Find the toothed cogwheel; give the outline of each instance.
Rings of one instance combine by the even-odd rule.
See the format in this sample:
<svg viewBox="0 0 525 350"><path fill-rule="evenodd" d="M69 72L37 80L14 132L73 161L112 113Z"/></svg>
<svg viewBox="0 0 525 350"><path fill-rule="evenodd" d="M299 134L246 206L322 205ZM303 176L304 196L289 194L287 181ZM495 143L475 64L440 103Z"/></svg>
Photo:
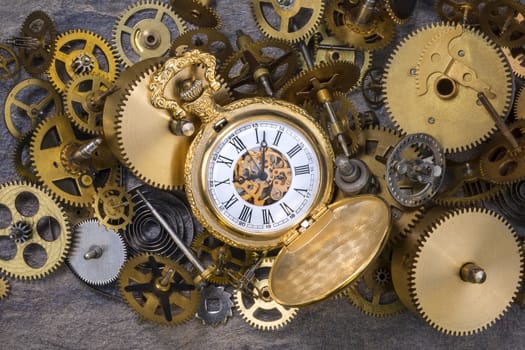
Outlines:
<svg viewBox="0 0 525 350"><path fill-rule="evenodd" d="M73 247L70 252L67 261L70 268L81 280L90 285L106 285L116 280L121 269L126 259L126 248L122 239L115 231L106 229L95 219L78 223L73 229L75 237Z"/></svg>
<svg viewBox="0 0 525 350"><path fill-rule="evenodd" d="M525 79L525 48L522 47L514 48L503 47L501 48L507 59L515 76L521 79Z"/></svg>
<svg viewBox="0 0 525 350"><path fill-rule="evenodd" d="M517 94L515 98L514 105L514 115L515 119L525 119L525 88L522 86Z"/></svg>
<svg viewBox="0 0 525 350"><path fill-rule="evenodd" d="M202 320L202 323L214 326L218 326L220 324L225 324L233 315L232 309L234 305L231 299L231 294L225 291L223 286L219 286L209 285L201 290L201 300L199 308L196 314L196 318Z"/></svg>
<svg viewBox="0 0 525 350"><path fill-rule="evenodd" d="M97 190L97 193L95 194L93 203L94 213L97 218L102 225L111 230L117 230L124 229L127 225L131 224L134 213L134 209L135 205L130 194L126 192L125 188L118 186L108 186Z"/></svg>
<svg viewBox="0 0 525 350"><path fill-rule="evenodd" d="M391 42L395 35L395 24L390 17L386 10L381 8L370 10L368 18L364 18L360 23L358 20L362 11L363 6L367 6L365 2L361 1L347 2L343 0L332 0L328 2L325 15L325 21L327 29L337 38L347 45L360 49L369 50L377 50L386 46Z"/></svg>
<svg viewBox="0 0 525 350"><path fill-rule="evenodd" d="M170 7L167 3L163 3L155 0L149 0L145 1L140 1L128 7L118 18L113 28L113 42L117 50L117 57L124 66L129 67L139 61L149 58L162 56L166 54L170 48L173 39L172 35L181 35L186 29L186 27L179 17Z"/></svg>
<svg viewBox="0 0 525 350"><path fill-rule="evenodd" d="M518 48L525 44L525 6L518 1L510 0L500 0L496 1L485 1L484 6L481 11L480 20L481 29L495 42L502 47Z"/></svg>
<svg viewBox="0 0 525 350"><path fill-rule="evenodd" d="M31 163L29 153L30 145L30 141L32 137L32 132L29 132L17 140L17 143L12 153L11 157L14 169L19 176L24 180L34 183L38 182L34 169Z"/></svg>
<svg viewBox="0 0 525 350"><path fill-rule="evenodd" d="M26 71L30 74L36 77L45 73L50 66L54 51L55 43L57 32L54 24L50 17L43 11L34 11L27 16L22 26L21 36L35 40L38 43L33 47L20 48L20 60Z"/></svg>
<svg viewBox="0 0 525 350"><path fill-rule="evenodd" d="M76 134L69 120L64 115L58 115L42 121L37 127L32 138L30 148L30 156L38 179L46 185L60 200L69 205L83 207L91 205L97 188L107 185L116 185L119 179L118 162L102 140L79 139ZM99 141L98 146L89 157L78 156L78 151L85 147Z"/></svg>
<svg viewBox="0 0 525 350"><path fill-rule="evenodd" d="M3 276L0 276L0 300L2 300L6 298L9 295L10 291L10 284L8 279Z"/></svg>
<svg viewBox="0 0 525 350"><path fill-rule="evenodd" d="M411 308L416 310L430 325L442 332L453 335L470 335L486 329L495 323L508 310L518 291L522 276L523 264L523 255L521 245L513 229L503 217L487 209L468 208L451 211L444 215L423 231L407 254L396 261L403 269L408 269L408 292L412 303Z"/></svg>
<svg viewBox="0 0 525 350"><path fill-rule="evenodd" d="M491 201L496 207L501 214L506 218L521 225L525 224L525 218L523 214L525 210L525 180L507 187Z"/></svg>
<svg viewBox="0 0 525 350"><path fill-rule="evenodd" d="M118 75L118 69L116 56L111 47L102 37L95 33L83 30L71 30L59 35L56 40L54 53L48 73L50 81L58 92L64 93L67 85L75 76L84 73L96 73L103 77L110 82L114 82Z"/></svg>
<svg viewBox="0 0 525 350"><path fill-rule="evenodd" d="M279 329L290 323L297 313L297 308L286 307L277 303L270 295L268 277L275 258L265 258L255 270L255 275L250 286L250 294L248 295L239 289L234 290L234 302L237 310L245 321L254 328L267 331Z"/></svg>
<svg viewBox="0 0 525 350"><path fill-rule="evenodd" d="M185 52L197 49L203 52L207 52L212 54L216 57L218 65L224 63L229 56L233 54L234 50L228 37L224 34L217 30L206 28L198 28L184 33L177 37L172 43L170 50L170 56L180 56Z"/></svg>
<svg viewBox="0 0 525 350"><path fill-rule="evenodd" d="M130 307L146 320L165 325L178 325L188 320L195 315L199 305L200 295L194 285L190 273L175 261L158 255L149 255L143 254L126 261L119 278L119 289L121 294Z"/></svg>
<svg viewBox="0 0 525 350"><path fill-rule="evenodd" d="M324 11L324 1L302 0L252 0L252 10L258 27L267 37L284 40L292 43L296 43L309 37L313 34L320 22Z"/></svg>
<svg viewBox="0 0 525 350"><path fill-rule="evenodd" d="M222 21L214 9L204 5L198 0L171 0L170 3L175 12L185 21L199 27L219 29L222 25Z"/></svg>
<svg viewBox="0 0 525 350"><path fill-rule="evenodd" d="M485 2L484 0L436 0L435 5L435 11L442 20L457 23L464 25L476 26L480 24L480 14L482 6Z"/></svg>
<svg viewBox="0 0 525 350"><path fill-rule="evenodd" d="M417 4L417 0L384 0L383 4L388 14L394 23L399 24L406 24L413 13Z"/></svg>
<svg viewBox="0 0 525 350"><path fill-rule="evenodd" d="M4 106L4 117L7 129L14 138L20 138L24 135L33 130L40 121L51 115L60 114L63 110L61 97L49 82L35 78L30 78L20 82L12 88L6 98Z"/></svg>
<svg viewBox="0 0 525 350"><path fill-rule="evenodd" d="M67 205L63 205L64 210L69 221L72 226L76 225L80 223L94 218L94 211L92 207L78 207Z"/></svg>
<svg viewBox="0 0 525 350"><path fill-rule="evenodd" d="M2 251L0 258L0 270L4 272L9 276L20 279L37 279L45 277L61 265L66 257L70 247L71 235L69 224L64 211L55 201L51 194L44 188L25 182L11 182L0 185L0 209L2 213L2 218L0 224L0 239Z"/></svg>
<svg viewBox="0 0 525 350"><path fill-rule="evenodd" d="M0 43L0 80L7 80L12 78L16 76L20 71L20 63L18 58L15 52L9 47Z"/></svg>
<svg viewBox="0 0 525 350"><path fill-rule="evenodd" d="M495 45L479 32L459 26L443 24L435 24L417 30L402 40L390 58L387 64L383 88L386 99L386 107L395 125L405 133L427 133L437 139L447 153L467 151L488 139L496 131L495 123L482 104L477 103L477 92L483 92L490 100L498 115L505 116L508 112L512 96L512 79L510 70L502 53Z"/></svg>

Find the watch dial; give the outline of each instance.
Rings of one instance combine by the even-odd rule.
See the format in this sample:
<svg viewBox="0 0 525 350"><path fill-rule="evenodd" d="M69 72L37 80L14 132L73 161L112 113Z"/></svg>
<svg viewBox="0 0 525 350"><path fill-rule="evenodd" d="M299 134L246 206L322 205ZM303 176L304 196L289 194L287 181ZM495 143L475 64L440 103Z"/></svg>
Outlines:
<svg viewBox="0 0 525 350"><path fill-rule="evenodd" d="M240 126L225 136L212 152L208 165L208 189L212 203L225 221L243 231L255 233L268 233L289 228L296 225L312 209L313 203L319 190L320 172L319 159L312 145L302 132L288 124L272 120L264 121L257 120Z"/></svg>

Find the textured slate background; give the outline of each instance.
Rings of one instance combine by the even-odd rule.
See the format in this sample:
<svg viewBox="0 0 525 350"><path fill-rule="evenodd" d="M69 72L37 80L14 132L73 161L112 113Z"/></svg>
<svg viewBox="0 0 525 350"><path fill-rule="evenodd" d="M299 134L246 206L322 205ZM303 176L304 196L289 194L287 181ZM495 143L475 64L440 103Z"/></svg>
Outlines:
<svg viewBox="0 0 525 350"><path fill-rule="evenodd" d="M43 281L23 282L11 280L12 292L9 298L0 302L0 349L122 349L126 348L191 349L215 348L220 349L241 349L298 348L305 349L390 348L394 349L421 348L437 349L524 348L524 329L525 313L516 306L499 322L487 331L474 336L458 338L442 335L425 324L418 316L408 313L391 318L379 319L365 316L345 300L329 300L300 310L295 320L287 328L271 333L254 330L246 324L238 314L225 325L215 328L201 325L196 319L178 327L163 327L139 321L135 313L124 304L99 295L82 284L66 267L62 266L59 270ZM4 40L17 34L26 15L36 9L45 10L55 21L59 32L74 28L93 30L110 40L112 27L116 17L133 1L116 1L94 0L89 1L53 0L42 1L24 0L20 1L0 0L2 19L0 40ZM219 0L217 9L224 21L223 31L231 35L240 27L257 38L261 37L250 14L249 1ZM1 127L0 181L15 179L14 171L6 165L14 143L12 137ZM415 17L402 30L407 32L420 25L436 19L431 10L431 0L420 0ZM9 90L26 75L22 74L19 78L0 83L0 101L4 99ZM376 55L375 61L380 64L391 51L391 46ZM367 109L360 104L360 110Z"/></svg>

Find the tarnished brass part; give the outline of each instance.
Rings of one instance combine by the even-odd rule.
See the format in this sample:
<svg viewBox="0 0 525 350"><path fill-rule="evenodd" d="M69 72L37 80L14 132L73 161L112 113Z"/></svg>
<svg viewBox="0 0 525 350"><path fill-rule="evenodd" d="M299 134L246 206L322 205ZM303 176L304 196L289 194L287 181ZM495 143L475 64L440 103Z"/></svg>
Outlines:
<svg viewBox="0 0 525 350"><path fill-rule="evenodd" d="M514 115L515 119L525 119L525 88L521 87L516 95L514 103Z"/></svg>
<svg viewBox="0 0 525 350"><path fill-rule="evenodd" d="M477 103L478 90L485 92L500 116L505 116L509 110L512 93L512 82L510 70L501 51L482 35L471 29L442 24L437 24L419 29L404 39L391 57L387 66L383 88L386 98L387 109L396 125L406 134L422 132L432 135L443 147L446 153L451 153L469 150L486 140L496 129L494 121L482 105ZM451 131L451 125L462 133Z"/></svg>
<svg viewBox="0 0 525 350"><path fill-rule="evenodd" d="M131 223L133 217L135 204L132 200L132 195L126 192L125 188L118 186L107 186L97 190L93 201L94 215L102 225L111 230L115 230L124 229L127 225Z"/></svg>
<svg viewBox="0 0 525 350"><path fill-rule="evenodd" d="M213 54L216 57L218 64L224 63L230 55L232 55L234 51L229 39L226 35L215 29L203 28L200 28L191 30L181 34L173 41L170 50L170 56L179 56L183 53L195 49Z"/></svg>
<svg viewBox="0 0 525 350"><path fill-rule="evenodd" d="M275 258L265 258L260 265L255 271L255 276L251 286L249 294L243 293L241 289L236 289L233 294L235 306L245 321L251 326L260 330L276 330L290 323L296 315L298 309L284 306L277 303L271 296L269 292L269 272L274 262Z"/></svg>
<svg viewBox="0 0 525 350"><path fill-rule="evenodd" d="M2 300L9 296L10 290L11 289L10 286L9 280L5 277L4 276L0 276L0 300Z"/></svg>
<svg viewBox="0 0 525 350"><path fill-rule="evenodd" d="M34 11L27 16L22 26L21 34L22 36L36 39L39 44L36 48L20 47L20 60L26 71L33 76L39 76L45 73L50 66L54 51L55 43L57 32L54 24L50 17L43 11Z"/></svg>
<svg viewBox="0 0 525 350"><path fill-rule="evenodd" d="M94 218L94 209L91 207L79 207L64 205L64 210L69 221L71 226L75 226L81 222L89 220Z"/></svg>
<svg viewBox="0 0 525 350"><path fill-rule="evenodd" d="M406 24L414 11L417 4L417 0L384 0L384 6L386 10L393 22L397 24Z"/></svg>
<svg viewBox="0 0 525 350"><path fill-rule="evenodd" d="M365 72L361 82L361 89L362 95L365 100L372 108L376 109L382 106L384 102L384 98L382 88L382 84L384 73L383 67L372 67Z"/></svg>
<svg viewBox="0 0 525 350"><path fill-rule="evenodd" d="M505 47L516 48L525 45L525 6L518 1L506 0L499 0L497 1L486 1L481 13L480 20L481 29L495 42L499 45Z"/></svg>
<svg viewBox="0 0 525 350"><path fill-rule="evenodd" d="M0 80L7 80L12 78L19 73L20 69L20 63L18 58L16 54L12 49L5 45L0 44Z"/></svg>
<svg viewBox="0 0 525 350"><path fill-rule="evenodd" d="M96 188L111 184L116 185L119 178L118 163L105 144L100 145L91 158L77 162L73 161L73 155L86 141L78 140L71 124L65 116L59 115L42 121L37 127L31 141L30 154L38 179L44 183L58 198L67 204L78 206L88 206L92 203Z"/></svg>
<svg viewBox="0 0 525 350"><path fill-rule="evenodd" d="M12 88L6 98L4 106L4 116L7 129L13 137L19 138L36 127L37 123L49 115L58 114L62 114L62 101L61 96L57 93L49 82L35 78L31 78L22 81Z"/></svg>
<svg viewBox="0 0 525 350"><path fill-rule="evenodd" d="M219 29L222 25L222 21L214 9L205 5L199 0L170 0L170 3L176 13L185 21L199 27Z"/></svg>
<svg viewBox="0 0 525 350"><path fill-rule="evenodd" d="M485 2L481 0L436 0L435 7L436 12L442 20L467 25L476 26L480 24L480 17L481 5Z"/></svg>
<svg viewBox="0 0 525 350"><path fill-rule="evenodd" d="M324 1L298 0L291 1L271 0L252 0L252 10L258 27L265 35L271 38L284 40L288 42L295 43L307 38L313 33L320 22L324 11Z"/></svg>
<svg viewBox="0 0 525 350"><path fill-rule="evenodd" d="M193 283L191 275L178 263L168 258L158 255L149 255L143 254L132 258L126 262L120 274L119 281L119 289L121 294L130 307L136 311L142 318L156 323L168 325L179 325L194 316L199 304L200 295Z"/></svg>
<svg viewBox="0 0 525 350"><path fill-rule="evenodd" d="M525 50L523 47L513 48L503 47L501 48L507 59L515 76L521 79L525 79Z"/></svg>
<svg viewBox="0 0 525 350"><path fill-rule="evenodd" d="M351 4L343 0L330 0L327 5L325 16L325 21L327 29L337 38L344 43L355 48L373 51L384 47L391 42L395 34L395 24L385 9L381 9L371 12L369 19L364 23L358 23L357 19L364 3L360 1L355 4Z"/></svg>
<svg viewBox="0 0 525 350"><path fill-rule="evenodd" d="M11 217L3 221L0 231L0 237L9 239L10 229L16 223L23 222L29 226L31 231L30 237L22 242L16 243L15 250L9 259L0 258L0 269L8 275L20 279L37 279L45 277L58 268L67 256L71 241L71 235L69 223L62 208L58 205L50 192L42 187L25 182L13 182L0 185L0 205L8 210ZM1 254L11 254L4 250Z"/></svg>
<svg viewBox="0 0 525 350"><path fill-rule="evenodd" d="M33 183L37 183L38 181L29 157L30 141L32 137L32 132L29 132L17 140L17 144L12 153L12 159L15 171L21 177L25 180L29 181Z"/></svg>
<svg viewBox="0 0 525 350"><path fill-rule="evenodd" d="M93 68L89 70L89 73L96 73L103 77L110 82L114 82L118 75L117 60L112 48L102 37L95 33L83 30L70 30L58 36L55 43L55 50L48 73L51 82L58 92L64 93L67 85L77 74L74 65L75 59L82 57L89 60Z"/></svg>
<svg viewBox="0 0 525 350"><path fill-rule="evenodd" d="M152 1L146 1L142 0L129 6L118 18L113 28L113 41L117 49L117 54L119 59L127 68L137 62L148 58L164 56L168 51L172 43L173 28L176 28L176 34L180 35L186 30L186 26L168 4L156 0Z"/></svg>

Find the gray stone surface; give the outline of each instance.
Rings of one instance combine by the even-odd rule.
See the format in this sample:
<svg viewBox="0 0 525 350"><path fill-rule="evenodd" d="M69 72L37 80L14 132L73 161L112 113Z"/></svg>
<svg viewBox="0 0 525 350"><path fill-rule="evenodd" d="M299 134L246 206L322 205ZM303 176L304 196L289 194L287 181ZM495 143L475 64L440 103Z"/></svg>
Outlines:
<svg viewBox="0 0 525 350"><path fill-rule="evenodd" d="M523 339L525 314L516 306L499 322L487 331L474 336L457 338L440 334L424 323L418 316L407 313L391 318L379 319L365 316L344 300L328 300L300 310L295 320L287 328L271 333L252 330L237 313L226 325L214 328L203 326L196 319L178 327L163 327L140 321L133 311L124 304L99 295L82 284L64 265L45 280L30 282L12 281L12 292L9 298L0 302L0 349L189 349L336 349L371 348L406 349L417 348L434 349L525 348ZM30 11L38 9L46 11L55 21L60 32L74 28L93 30L110 40L111 29L116 18L133 1L93 1L52 0L42 1L24 0L20 1L0 0L0 12L2 16L0 40L16 35L25 17ZM224 32L232 37L236 29L240 28L257 37L261 37L249 12L249 0L218 0L218 11L224 21ZM8 165L9 155L14 144L12 137L1 126L0 181L15 179L14 172ZM425 0L418 5L416 16L403 31L408 31L435 18L430 12L431 0ZM22 74L18 79L2 82L0 86L0 100L4 99L9 89L26 76ZM379 64L391 53L391 47L380 52L376 59Z"/></svg>

